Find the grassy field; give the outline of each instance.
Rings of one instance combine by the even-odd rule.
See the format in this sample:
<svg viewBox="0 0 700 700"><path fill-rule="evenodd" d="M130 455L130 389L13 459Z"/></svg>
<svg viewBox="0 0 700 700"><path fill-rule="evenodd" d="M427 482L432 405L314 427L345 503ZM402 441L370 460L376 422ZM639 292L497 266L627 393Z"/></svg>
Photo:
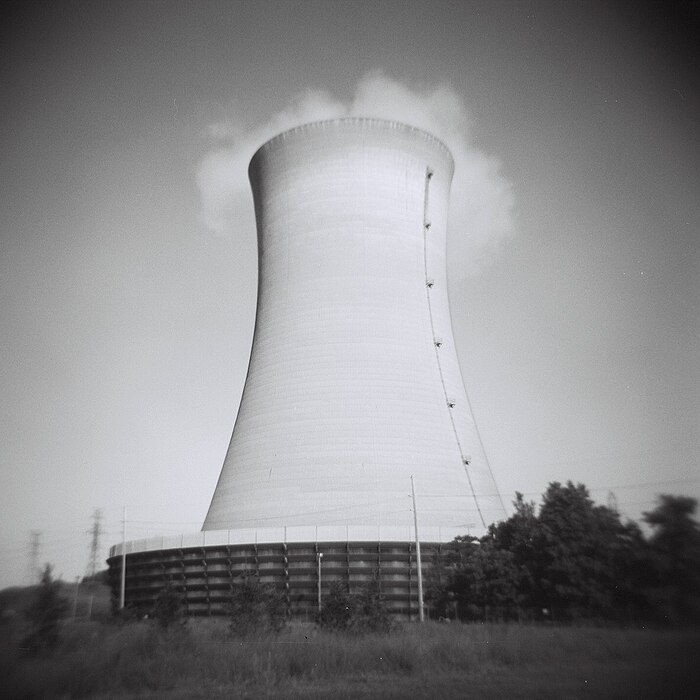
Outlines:
<svg viewBox="0 0 700 700"><path fill-rule="evenodd" d="M74 622L63 625L60 645L51 655L32 659L21 657L19 629L7 624L0 628L0 695L7 698L164 698L506 698L700 698L700 631L502 625L408 624L389 635L342 636L299 624L281 633L240 639L231 637L223 620L191 620L184 626L163 630L147 622L118 625L95 622Z"/></svg>

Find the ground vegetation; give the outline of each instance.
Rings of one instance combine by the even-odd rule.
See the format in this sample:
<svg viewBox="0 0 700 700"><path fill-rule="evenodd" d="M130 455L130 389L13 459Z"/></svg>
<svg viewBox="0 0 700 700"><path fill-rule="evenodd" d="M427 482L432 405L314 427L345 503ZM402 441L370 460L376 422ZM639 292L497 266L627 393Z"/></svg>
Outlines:
<svg viewBox="0 0 700 700"><path fill-rule="evenodd" d="M52 653L28 658L17 653L17 640L11 635L0 637L1 696L14 699L91 698L117 700L129 698L364 698L484 698L697 697L700 690L700 671L696 661L700 638L699 630L511 624L414 623L395 628L391 633L341 634L310 624L291 624L279 633L269 632L244 637L232 635L226 620L194 618L184 627L177 625L165 628L146 619L118 625L86 620L67 623Z"/></svg>

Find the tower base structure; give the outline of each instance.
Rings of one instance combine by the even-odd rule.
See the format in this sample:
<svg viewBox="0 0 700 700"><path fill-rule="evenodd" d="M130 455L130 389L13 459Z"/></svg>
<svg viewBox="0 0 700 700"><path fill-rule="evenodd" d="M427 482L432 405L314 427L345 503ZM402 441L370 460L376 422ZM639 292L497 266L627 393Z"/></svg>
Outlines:
<svg viewBox="0 0 700 700"><path fill-rule="evenodd" d="M254 575L263 584L270 584L283 594L289 619L313 620L319 608L319 580L321 605L334 584L354 595L376 580L386 609L393 617L410 620L419 617L418 566L415 538L410 528L391 528L351 527L299 527L282 529L205 531L186 535L162 537L126 542L125 606L141 617L150 614L159 593L169 583L181 596L186 614L193 616L227 615L233 588L243 575ZM436 563L456 536L466 534L463 530L457 531L428 528L421 535L421 567L425 587L440 574ZM111 547L108 561L112 595L115 607L120 596L122 544Z"/></svg>

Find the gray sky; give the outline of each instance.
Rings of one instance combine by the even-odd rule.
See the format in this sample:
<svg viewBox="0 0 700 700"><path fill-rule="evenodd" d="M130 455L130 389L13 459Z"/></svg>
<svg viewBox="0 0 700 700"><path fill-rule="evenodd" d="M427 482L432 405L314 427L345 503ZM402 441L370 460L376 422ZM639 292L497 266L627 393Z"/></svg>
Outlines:
<svg viewBox="0 0 700 700"><path fill-rule="evenodd" d="M122 504L128 505L130 538L199 530L225 455L246 372L256 300L256 256L251 201L239 165L269 130L300 118L373 109L436 120L436 132L447 133L478 196L453 217L449 243L452 315L465 381L498 485L508 504L517 489L536 501L550 480L580 480L604 504L612 490L622 514L637 519L661 491L700 496L700 67L691 42L698 18L697 4L486 2L25 3L3 6L0 72L2 83L0 247L0 562L0 587L25 579L31 530L42 531L40 556L67 579L83 573L88 562L90 517L96 507L105 511L101 558L120 537Z"/></svg>

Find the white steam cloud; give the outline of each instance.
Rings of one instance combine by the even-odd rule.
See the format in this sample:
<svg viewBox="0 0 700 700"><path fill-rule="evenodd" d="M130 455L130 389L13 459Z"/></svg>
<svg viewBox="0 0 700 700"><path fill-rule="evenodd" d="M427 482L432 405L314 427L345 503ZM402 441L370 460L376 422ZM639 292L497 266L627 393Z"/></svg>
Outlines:
<svg viewBox="0 0 700 700"><path fill-rule="evenodd" d="M359 80L352 102L343 103L324 91L308 91L298 96L291 105L262 125L245 131L234 123L213 124L208 131L217 146L202 159L197 175L205 224L219 236L249 230L255 225L247 174L248 164L255 151L268 139L285 130L309 122L346 116L376 117L399 121L424 129L441 139L452 152L455 162L455 172L451 191L448 251L451 272L459 275L474 274L493 259L503 240L512 234L514 201L511 184L500 174L498 160L479 151L472 142L468 115L463 100L451 87L444 85L428 89L412 89L380 72L372 72Z"/></svg>

